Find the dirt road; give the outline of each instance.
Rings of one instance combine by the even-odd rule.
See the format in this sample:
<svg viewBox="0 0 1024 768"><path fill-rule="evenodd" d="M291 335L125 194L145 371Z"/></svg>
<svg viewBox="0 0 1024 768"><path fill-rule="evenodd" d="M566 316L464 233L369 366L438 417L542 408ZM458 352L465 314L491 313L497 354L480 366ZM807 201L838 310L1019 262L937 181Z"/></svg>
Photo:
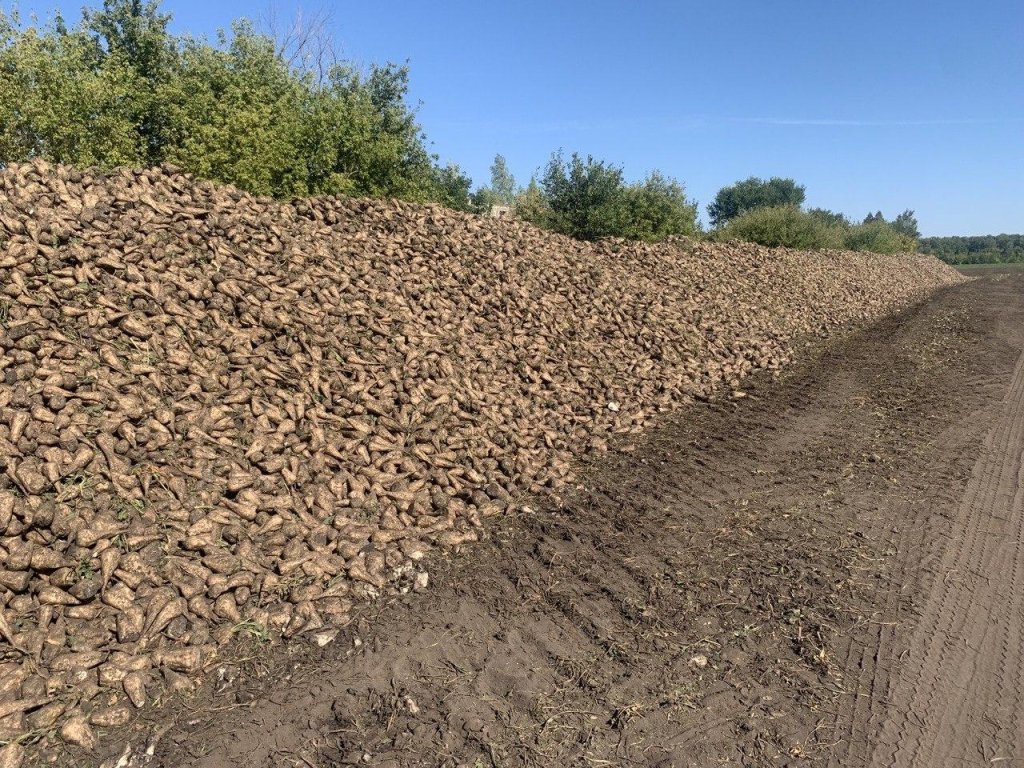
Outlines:
<svg viewBox="0 0 1024 768"><path fill-rule="evenodd" d="M945 291L924 305L823 351L817 361L777 382L753 382L742 400L694 406L586 470L578 489L561 499L529 500L482 544L432 567L429 590L373 608L324 649L269 650L257 642L197 697L168 707L105 739L102 751L70 757L94 765L160 735L151 765L166 766L598 766L993 766L1024 764L1024 502L1020 488L1024 427L1024 276L996 275Z"/></svg>
<svg viewBox="0 0 1024 768"><path fill-rule="evenodd" d="M883 677L888 685L880 697L876 692L878 674L860 676L857 693L865 697L867 717L855 722L863 737L863 764L899 768L922 766L1024 764L1024 487L1024 354L1018 360L1000 401L993 406L995 417L983 441L971 454L976 457L968 484L957 505L942 510L952 514L946 535L932 536L916 548L929 567L923 568L913 625L901 640L899 663ZM895 648L880 635L861 649L891 659ZM836 765L851 764L837 759Z"/></svg>

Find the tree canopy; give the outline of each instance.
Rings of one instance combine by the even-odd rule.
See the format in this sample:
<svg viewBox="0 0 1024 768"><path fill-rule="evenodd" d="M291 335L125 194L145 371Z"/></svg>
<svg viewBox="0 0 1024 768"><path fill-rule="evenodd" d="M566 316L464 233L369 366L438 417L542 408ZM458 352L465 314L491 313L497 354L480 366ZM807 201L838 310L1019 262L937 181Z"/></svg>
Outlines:
<svg viewBox="0 0 1024 768"><path fill-rule="evenodd" d="M581 239L592 240L620 234L626 226L625 185L621 168L589 156L584 158L575 152L567 162L560 151L551 156L540 183L550 210L550 225L553 230Z"/></svg>
<svg viewBox="0 0 1024 768"><path fill-rule="evenodd" d="M78 24L69 28L61 17L40 28L24 24L15 13L0 17L0 163L39 158L82 166L152 165L169 161L202 178L234 184L251 192L282 197L337 193L402 197L411 200L441 200L458 207L468 207L468 183L457 167L439 168L412 110L407 104L409 69L390 64L363 71L344 61L332 61L322 77L292 64L276 41L242 20L212 42L169 33L170 14L161 13L155 0L105 0L101 10L85 11Z"/></svg>
<svg viewBox="0 0 1024 768"><path fill-rule="evenodd" d="M654 171L642 182L631 184L626 183L621 167L574 152L568 160L560 150L552 155L535 192L531 207L534 223L580 239L594 240L606 237L619 237L648 240L661 240L674 235L694 235L698 230L696 204L686 198L683 185ZM523 205L517 205L517 212L526 219L531 217ZM519 201L526 202L526 196L520 194Z"/></svg>
<svg viewBox="0 0 1024 768"><path fill-rule="evenodd" d="M916 241L920 238L920 233L918 223L914 211L908 209L899 214L892 222L893 227L898 233Z"/></svg>
<svg viewBox="0 0 1024 768"><path fill-rule="evenodd" d="M627 220L623 236L633 239L653 241L663 240L671 236L692 236L698 234L699 228L697 221L697 203L687 198L683 184L654 170L642 182L630 186L626 192Z"/></svg>
<svg viewBox="0 0 1024 768"><path fill-rule="evenodd" d="M794 205L753 208L741 214L713 232L715 238L721 240L739 239L772 247L779 246L802 249L844 249L885 253L912 252L916 247L916 239L897 228L895 224L887 221L881 214L870 216L861 224L852 224L844 215L824 209L812 209L805 211ZM903 217L904 227L908 225L907 218Z"/></svg>
<svg viewBox="0 0 1024 768"><path fill-rule="evenodd" d="M517 191L515 178L509 170L504 156L497 154L490 168L491 189L497 205L510 205L514 202Z"/></svg>
<svg viewBox="0 0 1024 768"><path fill-rule="evenodd" d="M758 208L786 206L801 207L805 198L805 187L797 184L793 179L776 177L766 180L754 176L718 190L715 200L707 207L712 226L721 226L743 213Z"/></svg>
<svg viewBox="0 0 1024 768"><path fill-rule="evenodd" d="M520 191L503 155L497 153L490 168L490 186L482 186L475 191L472 196L472 208L481 213L487 213L493 205L510 206L514 205L516 198Z"/></svg>

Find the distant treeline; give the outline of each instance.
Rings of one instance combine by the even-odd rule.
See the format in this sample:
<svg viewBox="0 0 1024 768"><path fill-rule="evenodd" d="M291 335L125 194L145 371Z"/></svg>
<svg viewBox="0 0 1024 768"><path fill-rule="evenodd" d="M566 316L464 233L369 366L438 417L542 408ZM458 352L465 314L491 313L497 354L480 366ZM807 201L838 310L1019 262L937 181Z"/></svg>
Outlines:
<svg viewBox="0 0 1024 768"><path fill-rule="evenodd" d="M1024 234L1001 234L1000 235L933 237L921 238L919 242L920 251L931 254L948 263L954 264L1017 263L1024 262Z"/></svg>

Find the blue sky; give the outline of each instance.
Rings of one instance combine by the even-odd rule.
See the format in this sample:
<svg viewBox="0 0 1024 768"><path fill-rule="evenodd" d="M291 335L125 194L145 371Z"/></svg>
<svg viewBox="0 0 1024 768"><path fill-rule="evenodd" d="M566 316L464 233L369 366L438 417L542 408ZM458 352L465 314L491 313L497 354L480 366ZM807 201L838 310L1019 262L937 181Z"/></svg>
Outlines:
<svg viewBox="0 0 1024 768"><path fill-rule="evenodd" d="M1024 2L1020 0L889 0L732 0L728 2L485 2L372 1L324 3L304 2L304 11L330 10L332 33L342 57L363 63L409 60L413 100L422 101L419 118L440 159L459 163L478 183L485 182L495 152L504 154L518 180L525 183L559 147L621 164L631 180L655 168L682 181L704 209L719 188L747 176L790 176L807 187L807 203L859 217L878 208L891 217L905 208L915 208L924 235L1024 232ZM175 30L208 35L237 17L264 15L271 5L231 1L163 0L163 8L173 14ZM61 8L72 21L83 2L18 2L23 13ZM279 16L290 16L296 5L291 0L274 4Z"/></svg>

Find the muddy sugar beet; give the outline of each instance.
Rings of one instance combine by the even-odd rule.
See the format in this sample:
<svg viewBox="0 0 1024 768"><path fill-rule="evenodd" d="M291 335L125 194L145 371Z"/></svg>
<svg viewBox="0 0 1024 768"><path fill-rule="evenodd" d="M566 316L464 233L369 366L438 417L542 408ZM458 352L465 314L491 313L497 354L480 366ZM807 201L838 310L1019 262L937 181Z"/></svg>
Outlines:
<svg viewBox="0 0 1024 768"><path fill-rule="evenodd" d="M122 723L167 687L183 691L239 632L277 639L345 624L354 605L386 590L422 588L427 582L421 559L434 548L467 546L516 493L556 488L569 478L573 459L644 427L657 412L736 386L751 371L784 367L802 340L873 320L960 278L934 259L834 252L808 253L735 245L698 245L692 252L670 245L577 242L523 225L392 201L324 199L283 204L203 183L166 169L101 174L38 164L9 166L0 176L0 741L42 728L88 748L98 728ZM0 755L16 762L21 747L7 747Z"/></svg>

